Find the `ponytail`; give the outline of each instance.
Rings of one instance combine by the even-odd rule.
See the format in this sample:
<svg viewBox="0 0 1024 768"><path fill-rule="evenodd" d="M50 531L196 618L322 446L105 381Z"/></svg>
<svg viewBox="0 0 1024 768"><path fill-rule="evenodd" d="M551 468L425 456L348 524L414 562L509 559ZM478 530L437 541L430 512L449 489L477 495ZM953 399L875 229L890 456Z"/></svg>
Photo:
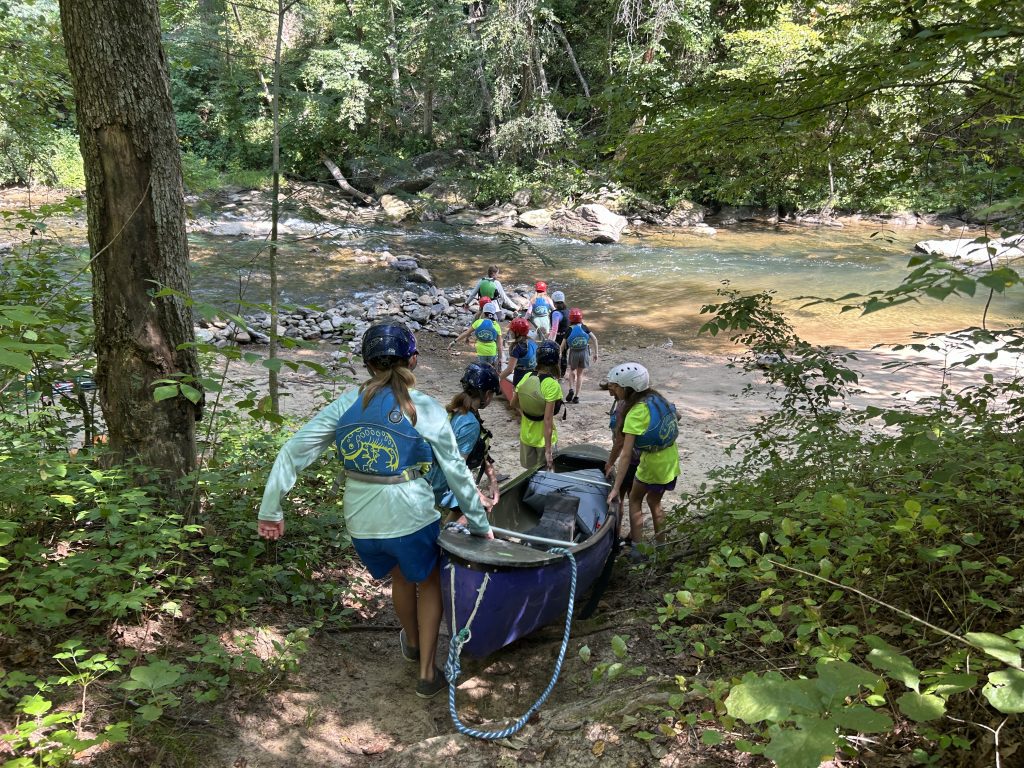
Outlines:
<svg viewBox="0 0 1024 768"><path fill-rule="evenodd" d="M360 386L363 398L363 407L367 408L372 398L385 388L390 388L401 409L411 423L415 426L417 419L416 407L411 398L410 390L415 387L415 377L406 359L395 357L383 357L374 360L372 366L367 365L373 376Z"/></svg>
<svg viewBox="0 0 1024 768"><path fill-rule="evenodd" d="M470 413L479 416L479 410L485 395L478 390L472 387L466 387L463 392L457 393L446 407L446 411L452 415Z"/></svg>

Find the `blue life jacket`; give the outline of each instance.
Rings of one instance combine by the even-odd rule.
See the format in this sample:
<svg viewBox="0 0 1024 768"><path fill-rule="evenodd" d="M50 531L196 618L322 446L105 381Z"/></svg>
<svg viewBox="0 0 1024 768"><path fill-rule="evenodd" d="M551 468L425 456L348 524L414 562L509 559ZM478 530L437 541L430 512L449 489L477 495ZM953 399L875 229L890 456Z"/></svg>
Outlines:
<svg viewBox="0 0 1024 768"><path fill-rule="evenodd" d="M433 451L402 410L390 388L385 388L376 394L364 409L362 396L341 416L336 427L336 445L345 469L371 475L390 476L399 475L409 469L434 462Z"/></svg>
<svg viewBox="0 0 1024 768"><path fill-rule="evenodd" d="M589 345L589 332L582 323L571 326L568 336L568 342L567 346L571 349L576 350L581 350L586 349Z"/></svg>
<svg viewBox="0 0 1024 768"><path fill-rule="evenodd" d="M496 323L492 320L485 318L474 331L476 339L483 343L495 342L500 332Z"/></svg>
<svg viewBox="0 0 1024 768"><path fill-rule="evenodd" d="M539 296L534 299L532 312L535 317L544 317L548 316L550 310L550 306L544 297Z"/></svg>
<svg viewBox="0 0 1024 768"><path fill-rule="evenodd" d="M650 422L647 430L636 438L634 445L642 452L652 452L664 449L674 444L678 436L678 426L675 413L675 408L663 398L657 395L651 395L644 401L650 412Z"/></svg>
<svg viewBox="0 0 1024 768"><path fill-rule="evenodd" d="M516 358L517 363L514 369L518 371L527 370L531 371L536 369L536 359L537 347L536 343L528 339L526 339L513 346L509 353L511 357Z"/></svg>

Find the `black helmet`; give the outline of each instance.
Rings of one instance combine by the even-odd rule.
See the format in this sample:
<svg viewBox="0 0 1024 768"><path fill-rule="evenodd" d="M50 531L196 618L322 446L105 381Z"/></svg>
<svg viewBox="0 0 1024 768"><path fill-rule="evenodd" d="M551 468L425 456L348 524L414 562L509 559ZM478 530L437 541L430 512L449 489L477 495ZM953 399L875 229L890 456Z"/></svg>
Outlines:
<svg viewBox="0 0 1024 768"><path fill-rule="evenodd" d="M553 341L549 340L544 340L537 349L537 363L548 365L556 364L559 362L560 354L559 346Z"/></svg>
<svg viewBox="0 0 1024 768"><path fill-rule="evenodd" d="M499 391L499 379L497 374L491 366L478 363L472 363L467 368L460 382L464 388L472 388L482 392L490 391L496 393Z"/></svg>
<svg viewBox="0 0 1024 768"><path fill-rule="evenodd" d="M372 325L366 330L363 336L361 346L361 354L365 362L369 362L386 357L395 357L407 360L417 353L415 338L410 330L401 322L392 320L386 320Z"/></svg>

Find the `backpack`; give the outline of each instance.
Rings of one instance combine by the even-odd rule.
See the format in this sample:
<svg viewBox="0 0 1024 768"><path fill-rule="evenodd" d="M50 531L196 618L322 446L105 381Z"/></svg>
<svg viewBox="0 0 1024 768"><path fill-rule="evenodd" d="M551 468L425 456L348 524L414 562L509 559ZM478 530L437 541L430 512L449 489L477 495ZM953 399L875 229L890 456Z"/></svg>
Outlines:
<svg viewBox="0 0 1024 768"><path fill-rule="evenodd" d="M534 299L533 306L533 315L536 317L544 317L548 316L550 310L550 306L544 298L539 296Z"/></svg>
<svg viewBox="0 0 1024 768"><path fill-rule="evenodd" d="M567 338L569 348L575 350L585 350L589 345L589 332L582 323L572 326Z"/></svg>
<svg viewBox="0 0 1024 768"><path fill-rule="evenodd" d="M492 278L482 278L478 287L478 295L493 299L497 292L497 281Z"/></svg>

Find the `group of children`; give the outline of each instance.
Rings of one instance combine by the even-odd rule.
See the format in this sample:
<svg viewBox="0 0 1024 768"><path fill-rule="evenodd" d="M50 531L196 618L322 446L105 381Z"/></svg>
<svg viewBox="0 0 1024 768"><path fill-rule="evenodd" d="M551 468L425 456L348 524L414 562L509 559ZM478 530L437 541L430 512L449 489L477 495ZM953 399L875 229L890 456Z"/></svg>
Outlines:
<svg viewBox="0 0 1024 768"><path fill-rule="evenodd" d="M489 434L479 414L500 390L501 378L512 374L515 393L511 402L520 412L520 460L524 467L553 466L553 451L558 438L554 417L564 402L577 402L585 370L598 359L597 339L582 322L582 311L568 308L560 290L548 297L544 283L537 284L526 317L511 320L509 363L499 372L502 351L499 300L511 304L498 279L499 269L494 266L476 288L481 300L490 299L462 338L476 337L478 360L466 367L459 392L446 407L414 388L418 353L415 337L403 323L391 319L373 324L364 334L360 349L369 378L331 403L288 440L278 454L265 486L258 517L258 535L273 542L285 534L282 502L301 472L333 443L346 475L342 509L355 551L374 578L390 577L394 609L401 625L399 646L402 657L417 665L416 695L429 699L448 687L444 675L434 663L442 613L438 540L442 510L456 510L474 535L493 539L487 513L499 499L498 480L488 454ZM650 386L649 372L638 363L625 363L609 370L606 387L615 400L610 424L614 441L605 470L612 484L607 498L610 505L628 496L630 556L636 560L642 528L641 505L645 498L651 510L656 539L664 538L661 496L674 486L680 469L675 408ZM578 371L565 398L559 380L567 371ZM477 488L485 473L488 478L488 493Z"/></svg>

